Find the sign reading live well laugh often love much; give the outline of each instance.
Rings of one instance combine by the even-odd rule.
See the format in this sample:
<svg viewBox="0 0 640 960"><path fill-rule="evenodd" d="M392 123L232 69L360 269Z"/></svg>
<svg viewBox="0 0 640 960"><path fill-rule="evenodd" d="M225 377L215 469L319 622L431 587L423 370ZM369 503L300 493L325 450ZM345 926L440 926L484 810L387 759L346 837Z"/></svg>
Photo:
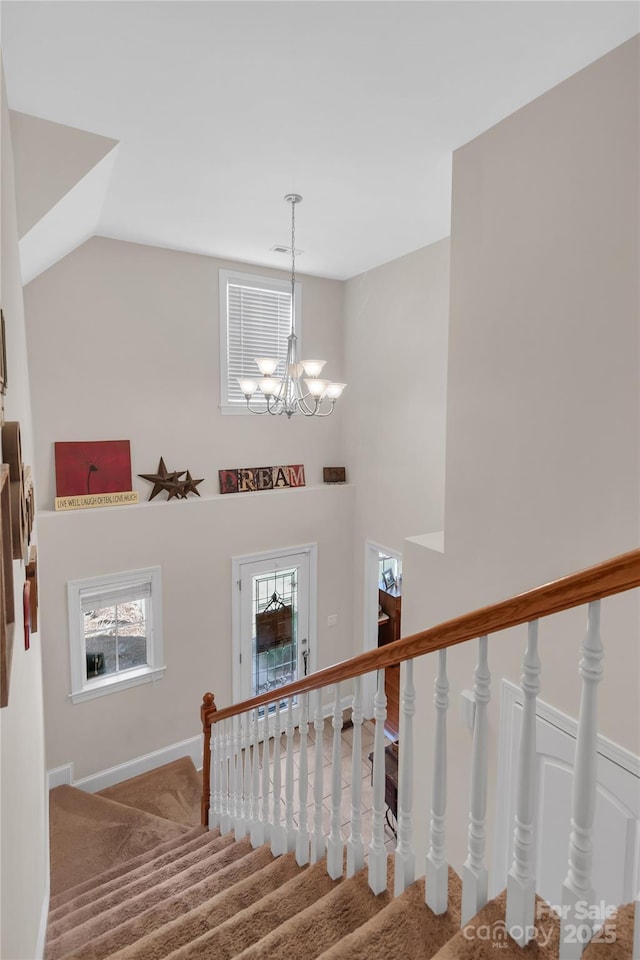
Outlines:
<svg viewBox="0 0 640 960"><path fill-rule="evenodd" d="M219 471L220 494L250 492L305 486L304 465L289 465L287 466L274 466L228 469Z"/></svg>

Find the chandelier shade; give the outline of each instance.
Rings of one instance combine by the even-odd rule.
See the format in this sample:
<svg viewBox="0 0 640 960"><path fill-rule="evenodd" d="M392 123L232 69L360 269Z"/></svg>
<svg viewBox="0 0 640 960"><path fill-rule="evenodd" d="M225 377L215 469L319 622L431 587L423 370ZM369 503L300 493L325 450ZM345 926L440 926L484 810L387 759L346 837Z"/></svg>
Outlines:
<svg viewBox="0 0 640 960"><path fill-rule="evenodd" d="M303 198L297 194L287 194L284 199L291 204L291 329L287 341L287 350L283 373L276 377L280 359L269 357L254 358L261 377L239 377L237 380L250 412L258 414L285 415L290 419L294 414L323 417L330 415L346 384L318 378L327 361L318 359L298 360L295 327L295 207ZM252 403L253 398L261 394L263 402L259 404Z"/></svg>

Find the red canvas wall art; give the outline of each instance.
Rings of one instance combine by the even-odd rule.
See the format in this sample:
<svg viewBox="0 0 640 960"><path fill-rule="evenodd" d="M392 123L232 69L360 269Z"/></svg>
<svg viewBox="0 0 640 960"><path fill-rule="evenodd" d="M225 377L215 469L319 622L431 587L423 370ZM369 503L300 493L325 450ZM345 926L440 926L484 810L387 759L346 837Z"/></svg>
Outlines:
<svg viewBox="0 0 640 960"><path fill-rule="evenodd" d="M62 497L131 491L132 487L130 444L129 440L111 440L107 441L73 442L55 442L56 496Z"/></svg>

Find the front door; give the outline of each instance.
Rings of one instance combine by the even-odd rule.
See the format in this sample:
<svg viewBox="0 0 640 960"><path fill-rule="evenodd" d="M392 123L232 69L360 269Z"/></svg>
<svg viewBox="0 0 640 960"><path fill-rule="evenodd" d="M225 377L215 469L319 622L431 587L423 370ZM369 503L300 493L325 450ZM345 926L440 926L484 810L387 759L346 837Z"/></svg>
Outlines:
<svg viewBox="0 0 640 960"><path fill-rule="evenodd" d="M313 651L310 634L310 551L306 549L297 552L271 553L256 557L237 560L238 621L237 660L234 666L234 699L242 700L269 693L311 672Z"/></svg>

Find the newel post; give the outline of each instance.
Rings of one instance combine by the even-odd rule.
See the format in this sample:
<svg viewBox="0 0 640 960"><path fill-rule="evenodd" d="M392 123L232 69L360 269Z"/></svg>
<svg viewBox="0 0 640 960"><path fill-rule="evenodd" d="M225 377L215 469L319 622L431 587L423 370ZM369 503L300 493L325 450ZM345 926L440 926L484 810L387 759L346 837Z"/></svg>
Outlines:
<svg viewBox="0 0 640 960"><path fill-rule="evenodd" d="M203 757L201 811L201 825L208 828L211 790L211 740L212 716L217 710L214 693L208 692L204 694L200 711L201 715L203 734Z"/></svg>

